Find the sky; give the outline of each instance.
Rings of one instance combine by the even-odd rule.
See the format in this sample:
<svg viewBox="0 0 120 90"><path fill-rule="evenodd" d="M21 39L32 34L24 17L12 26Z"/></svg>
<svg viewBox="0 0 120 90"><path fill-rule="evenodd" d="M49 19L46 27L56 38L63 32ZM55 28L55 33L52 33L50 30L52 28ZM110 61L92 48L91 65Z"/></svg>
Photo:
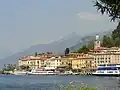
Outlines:
<svg viewBox="0 0 120 90"><path fill-rule="evenodd" d="M97 12L95 7L93 7L93 3L92 0L0 0L0 42L1 40L0 47L0 58L4 58L17 52L22 51L29 47L33 45L39 44L48 43L55 40L59 40L60 38L68 35L72 33L73 32L75 32L81 36L85 36L86 34L103 31L113 29L117 26L117 22L110 22L110 20L107 15L104 15L104 16Z"/></svg>

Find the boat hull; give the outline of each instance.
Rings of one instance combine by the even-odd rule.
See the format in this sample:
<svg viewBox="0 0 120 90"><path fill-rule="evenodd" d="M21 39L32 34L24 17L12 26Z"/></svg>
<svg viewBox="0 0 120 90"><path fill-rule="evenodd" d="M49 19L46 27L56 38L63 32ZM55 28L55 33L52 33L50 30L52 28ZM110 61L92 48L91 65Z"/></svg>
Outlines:
<svg viewBox="0 0 120 90"><path fill-rule="evenodd" d="M120 74L91 74L94 76L112 76L119 77L120 75Z"/></svg>
<svg viewBox="0 0 120 90"><path fill-rule="evenodd" d="M11 74L13 75L27 75L27 72L15 72L13 73Z"/></svg>
<svg viewBox="0 0 120 90"><path fill-rule="evenodd" d="M37 74L31 73L27 73L27 75L59 75L57 74L39 74L41 73Z"/></svg>

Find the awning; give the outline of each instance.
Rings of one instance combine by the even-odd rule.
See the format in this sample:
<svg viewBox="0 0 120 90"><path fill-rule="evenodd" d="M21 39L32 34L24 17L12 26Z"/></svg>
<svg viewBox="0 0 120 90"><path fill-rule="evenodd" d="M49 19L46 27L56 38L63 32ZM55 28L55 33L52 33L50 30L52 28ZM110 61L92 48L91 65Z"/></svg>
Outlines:
<svg viewBox="0 0 120 90"><path fill-rule="evenodd" d="M59 68L69 67L69 65L59 65L61 66L56 66Z"/></svg>

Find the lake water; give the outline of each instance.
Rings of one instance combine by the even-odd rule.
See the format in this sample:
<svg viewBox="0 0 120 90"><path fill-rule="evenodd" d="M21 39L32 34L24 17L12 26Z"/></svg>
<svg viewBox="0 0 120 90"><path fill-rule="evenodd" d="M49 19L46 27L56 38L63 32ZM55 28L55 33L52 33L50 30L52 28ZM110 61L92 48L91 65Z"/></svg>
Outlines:
<svg viewBox="0 0 120 90"><path fill-rule="evenodd" d="M120 78L118 77L104 77L88 76L20 76L4 75L0 75L0 90L56 90L60 87L62 87L69 83L67 82L73 81L73 84L78 85L84 85L82 84L87 85L92 87L96 87L100 89L98 90L104 90L104 88L107 88L107 90L120 90L119 88L120 82Z"/></svg>

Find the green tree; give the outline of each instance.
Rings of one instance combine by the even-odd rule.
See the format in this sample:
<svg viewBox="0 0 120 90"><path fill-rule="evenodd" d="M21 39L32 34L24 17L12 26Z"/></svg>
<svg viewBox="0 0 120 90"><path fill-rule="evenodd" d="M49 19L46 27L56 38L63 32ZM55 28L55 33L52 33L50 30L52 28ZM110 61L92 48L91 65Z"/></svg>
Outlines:
<svg viewBox="0 0 120 90"><path fill-rule="evenodd" d="M109 48L114 46L114 40L109 36L104 35L103 37L102 46L104 47L108 47Z"/></svg>
<svg viewBox="0 0 120 90"><path fill-rule="evenodd" d="M77 50L73 50L72 53L77 53L78 51Z"/></svg>
<svg viewBox="0 0 120 90"><path fill-rule="evenodd" d="M69 48L66 48L65 51L65 57L68 53L69 54L70 51Z"/></svg>
<svg viewBox="0 0 120 90"><path fill-rule="evenodd" d="M115 38L114 42L116 47L120 47L120 38Z"/></svg>
<svg viewBox="0 0 120 90"><path fill-rule="evenodd" d="M113 31L111 36L114 41L115 45L115 46L119 47L120 45L120 21L116 29Z"/></svg>
<svg viewBox="0 0 120 90"><path fill-rule="evenodd" d="M44 55L46 53L41 52L43 53L39 53L38 55Z"/></svg>
<svg viewBox="0 0 120 90"><path fill-rule="evenodd" d="M109 17L111 17L111 21L115 21L116 19L120 19L120 0L95 0L94 2L94 6L98 8L96 9L101 12L103 15L104 13L108 14Z"/></svg>
<svg viewBox="0 0 120 90"><path fill-rule="evenodd" d="M94 41L90 41L87 45L87 48L90 50L94 49Z"/></svg>
<svg viewBox="0 0 120 90"><path fill-rule="evenodd" d="M47 54L52 54L52 52L47 52Z"/></svg>
<svg viewBox="0 0 120 90"><path fill-rule="evenodd" d="M87 53L89 50L89 48L85 45L83 45L78 51L78 53Z"/></svg>
<svg viewBox="0 0 120 90"><path fill-rule="evenodd" d="M6 66L5 64L3 70L6 71L14 71L16 69L16 65L14 64L15 65L11 64L7 64Z"/></svg>
<svg viewBox="0 0 120 90"><path fill-rule="evenodd" d="M35 57L38 55L36 51L35 53Z"/></svg>
<svg viewBox="0 0 120 90"><path fill-rule="evenodd" d="M116 38L120 38L120 21L117 27L112 33L112 37L115 41Z"/></svg>

